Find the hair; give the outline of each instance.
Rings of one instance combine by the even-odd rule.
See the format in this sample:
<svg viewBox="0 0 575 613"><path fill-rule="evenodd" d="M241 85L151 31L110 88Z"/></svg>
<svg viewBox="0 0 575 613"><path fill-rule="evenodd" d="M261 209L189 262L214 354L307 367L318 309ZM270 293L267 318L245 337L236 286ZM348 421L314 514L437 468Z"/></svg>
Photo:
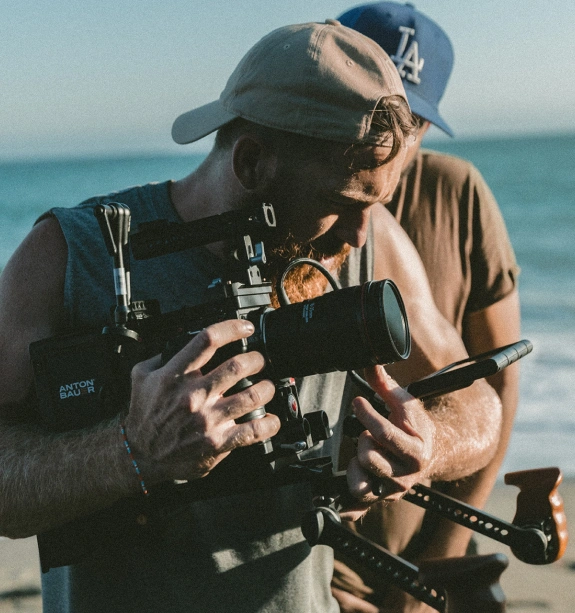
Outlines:
<svg viewBox="0 0 575 613"><path fill-rule="evenodd" d="M391 161L399 152L407 137L414 135L419 128L419 124L409 108L404 98L396 95L381 99L376 108L374 114L370 131L371 134L375 133L387 140L391 137L392 145L390 153L386 161Z"/></svg>
<svg viewBox="0 0 575 613"><path fill-rule="evenodd" d="M412 115L415 127L415 132L417 132L426 124L432 123L430 121L417 114L413 113Z"/></svg>
<svg viewBox="0 0 575 613"><path fill-rule="evenodd" d="M214 153L230 149L241 135L249 132L256 135L272 146L279 147L302 160L308 159L321 152L325 152L326 144L334 142L298 134L261 125L242 118L237 118L222 126L217 132L214 147ZM380 99L374 111L370 134L375 135L382 144L391 144L391 150L384 162L387 163L396 157L407 138L417 132L418 125L407 104L403 97L395 95ZM352 152L354 148L366 143L351 143L345 152Z"/></svg>

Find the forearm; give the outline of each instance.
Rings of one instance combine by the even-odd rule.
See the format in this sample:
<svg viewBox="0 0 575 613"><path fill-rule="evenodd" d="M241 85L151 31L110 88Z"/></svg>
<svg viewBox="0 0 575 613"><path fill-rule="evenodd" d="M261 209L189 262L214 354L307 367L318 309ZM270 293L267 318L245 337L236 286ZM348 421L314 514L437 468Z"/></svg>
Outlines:
<svg viewBox="0 0 575 613"><path fill-rule="evenodd" d="M484 506L495 483L506 453L513 426L519 393L519 364L513 364L487 380L494 389L502 401L502 419L501 432L493 458L484 468L464 479L448 484L446 494L480 508ZM468 314L464 322L464 339L470 354L481 353L496 347L505 345L520 339L520 311L518 294L516 290L498 302L481 311ZM423 558L460 556L465 554L472 532L447 520L442 520L424 553Z"/></svg>
<svg viewBox="0 0 575 613"><path fill-rule="evenodd" d="M449 483L444 491L448 495L479 508L483 508L491 492L496 481L505 456L511 434L518 398L517 387L518 369L516 365L507 369L500 374L505 376L490 381L502 400L502 422L501 433L494 456L490 462L484 468L464 479ZM421 559L429 559L437 557L456 557L465 555L473 532L448 520L441 520Z"/></svg>
<svg viewBox="0 0 575 613"><path fill-rule="evenodd" d="M455 481L472 475L487 466L495 456L500 438L502 415L501 402L493 389L485 381L477 381L469 388L445 395L433 401L427 408L435 426L434 445L433 456L426 476L433 481Z"/></svg>
<svg viewBox="0 0 575 613"><path fill-rule="evenodd" d="M139 482L122 442L118 419L93 429L59 434L47 433L35 426L6 423L2 424L0 439L0 461L2 468L0 475L0 533L11 538L21 538L36 534L80 516L105 507L122 497L138 492Z"/></svg>

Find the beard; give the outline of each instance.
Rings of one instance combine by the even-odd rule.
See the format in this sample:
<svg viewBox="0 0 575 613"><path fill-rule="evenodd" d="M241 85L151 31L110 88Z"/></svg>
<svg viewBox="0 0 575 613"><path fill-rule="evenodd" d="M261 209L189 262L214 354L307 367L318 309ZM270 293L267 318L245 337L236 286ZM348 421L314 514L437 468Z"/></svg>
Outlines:
<svg viewBox="0 0 575 613"><path fill-rule="evenodd" d="M267 260L265 268L266 276L273 286L272 299L272 305L275 309L280 306L277 295L276 285L288 264L296 258L307 258L317 260L327 268L332 274L337 275L349 254L351 246L328 232L315 240L307 243L298 243L290 234L282 242L266 250ZM290 270L284 281L284 288L291 302L294 303L319 296L325 292L328 282L327 278L317 269L307 264L301 264Z"/></svg>

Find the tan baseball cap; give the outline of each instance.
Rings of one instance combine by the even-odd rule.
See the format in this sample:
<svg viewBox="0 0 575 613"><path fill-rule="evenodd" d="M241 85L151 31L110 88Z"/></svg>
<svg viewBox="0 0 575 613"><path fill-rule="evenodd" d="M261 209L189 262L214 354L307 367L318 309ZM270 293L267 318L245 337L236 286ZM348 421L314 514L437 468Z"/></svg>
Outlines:
<svg viewBox="0 0 575 613"><path fill-rule="evenodd" d="M309 23L287 26L272 31L249 50L233 72L218 100L183 114L175 120L172 130L173 139L180 144L187 144L198 140L238 117L269 127L313 137L340 142L379 144L382 136L370 131L374 110L381 98L396 95L403 97L407 101L401 79L393 62L377 43L356 31L341 25L336 19L324 23Z"/></svg>

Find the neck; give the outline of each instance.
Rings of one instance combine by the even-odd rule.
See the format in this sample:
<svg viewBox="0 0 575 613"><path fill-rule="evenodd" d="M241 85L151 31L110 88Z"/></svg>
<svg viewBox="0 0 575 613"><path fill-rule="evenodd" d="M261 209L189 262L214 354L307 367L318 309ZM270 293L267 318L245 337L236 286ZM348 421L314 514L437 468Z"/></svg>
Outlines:
<svg viewBox="0 0 575 613"><path fill-rule="evenodd" d="M170 189L170 197L175 210L184 222L189 222L230 211L234 209L234 203L239 201L234 191L234 183L229 171L230 165L226 156L222 154L218 155L211 152L197 169L182 179L172 182ZM223 243L213 243L205 247L215 254L223 258L227 251Z"/></svg>
<svg viewBox="0 0 575 613"><path fill-rule="evenodd" d="M226 171L226 162L223 156L217 156L212 151L197 169L182 179L172 182L170 193L171 200L177 212L183 221L187 222L226 212L232 209L232 197L229 178Z"/></svg>

